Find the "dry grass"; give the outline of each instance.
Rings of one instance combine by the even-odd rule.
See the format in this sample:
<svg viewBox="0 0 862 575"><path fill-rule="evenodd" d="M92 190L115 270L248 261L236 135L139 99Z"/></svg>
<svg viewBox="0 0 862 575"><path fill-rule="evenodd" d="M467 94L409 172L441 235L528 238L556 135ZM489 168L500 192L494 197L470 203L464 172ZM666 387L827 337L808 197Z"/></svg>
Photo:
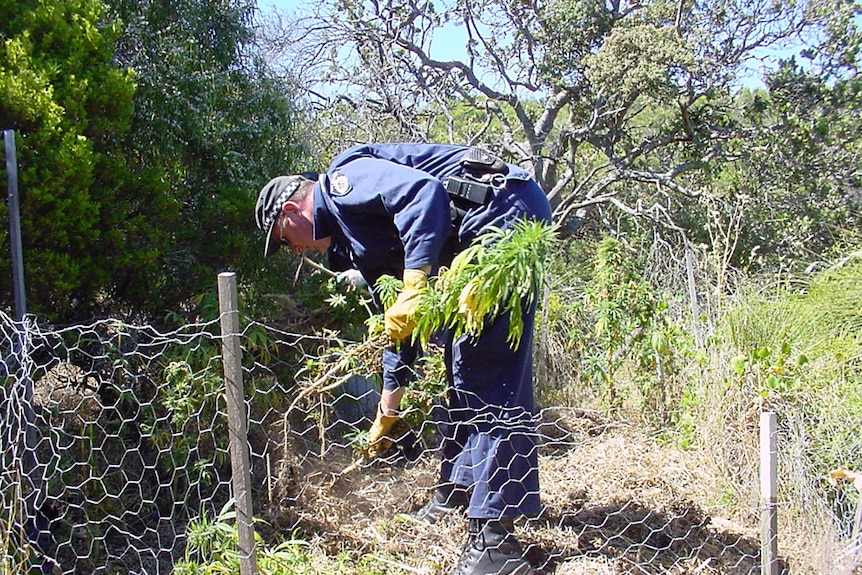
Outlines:
<svg viewBox="0 0 862 575"><path fill-rule="evenodd" d="M542 573L560 575L619 573L695 575L759 573L759 533L711 514L723 484L694 453L665 447L634 427L604 418L598 411L547 410L540 469L544 510L540 517L517 523L518 535L532 564ZM343 475L341 471L350 463L350 454L330 452L325 458L298 460L282 467L281 478L265 518L281 533L296 529L324 555L348 554L355 573L416 573L429 575L449 572L459 556L467 523L463 518L453 516L432 527L407 515L426 501L436 477L436 459L428 453L414 463L374 464Z"/></svg>

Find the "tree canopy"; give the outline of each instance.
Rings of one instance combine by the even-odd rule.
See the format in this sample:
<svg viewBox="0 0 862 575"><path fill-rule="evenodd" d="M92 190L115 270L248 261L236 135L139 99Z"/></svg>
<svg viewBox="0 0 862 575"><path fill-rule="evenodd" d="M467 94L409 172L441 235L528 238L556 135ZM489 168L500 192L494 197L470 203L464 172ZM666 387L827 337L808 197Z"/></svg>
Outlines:
<svg viewBox="0 0 862 575"><path fill-rule="evenodd" d="M322 0L302 16L270 20L261 38L255 5L247 0L0 1L0 128L17 131L28 307L60 321L123 309L160 314L209 289L217 272L232 268L254 282L285 262L263 262L250 212L257 189L273 175L322 166L345 146L361 141L444 141L482 145L529 169L548 193L560 224L587 224L649 242L648 228L663 239L716 252L724 265L784 266L790 260L810 261L857 239L860 222L859 121L860 3L856 0L723 0L712 2L549 0L527 3L516 0ZM461 58L440 58L435 40L454 27L464 38ZM11 281L0 283L3 301L11 301Z"/></svg>
<svg viewBox="0 0 862 575"><path fill-rule="evenodd" d="M60 310L93 300L94 295L109 279L110 267L105 265L103 248L112 228L121 223L116 190L98 186L99 174L113 162L105 147L128 131L132 113L133 80L131 72L112 63L113 45L121 30L116 24L102 25L105 10L97 0L48 3L31 0L3 1L0 7L0 126L17 132L23 239L27 269L27 284L30 308ZM11 291L10 274L0 274L4 300ZM10 270L8 254L3 253L0 260Z"/></svg>
<svg viewBox="0 0 862 575"><path fill-rule="evenodd" d="M133 165L133 186L154 198L154 211L147 214L163 236L153 270L129 269L136 278L129 285L146 286L147 292L163 294L162 308L211 288L218 271L242 269L247 278L261 269L260 239L255 232L252 210L258 189L273 175L288 172L303 149L296 143L290 86L271 72L256 53L254 28L254 3L242 0L162 2L116 0L111 7L125 28L116 50L116 60L135 71L138 88L131 131L118 146L139 160Z"/></svg>
<svg viewBox="0 0 862 575"><path fill-rule="evenodd" d="M722 211L735 209L727 197L760 194L762 186L756 171L738 172L758 165L759 153L776 134L787 133L792 116L780 111L787 96L767 92L754 98L744 97L745 84L785 69L794 57L804 64L804 74L784 74L785 93L815 78L825 102L833 99L826 94L854 83L860 59L859 3L847 0L672 2L661 0L635 3L603 0L487 1L381 0L327 0L308 7L308 13L270 23L271 52L280 64L305 81L308 108L325 117L321 150L343 147L355 139L443 140L481 144L530 169L551 198L559 223L577 223L588 213L613 230L620 219L650 219L666 229L698 239L709 213L703 204L718 201ZM464 35L463 58L435 59L435 39L447 28L456 27ZM851 188L859 186L859 178L842 155L844 182L834 192L850 210ZM778 56L798 52L781 67ZM745 180L745 189L735 189L729 181ZM758 117L752 113L755 106L765 106Z"/></svg>
<svg viewBox="0 0 862 575"><path fill-rule="evenodd" d="M289 86L271 71L256 54L253 3L237 0L168 2L119 0L105 4L97 0L0 1L0 128L17 130L28 309L59 321L121 311L155 313L178 309L184 301L212 288L217 272L244 267L250 277L263 269L251 211L257 190L273 174L286 172L301 151L294 138L294 115ZM4 301L11 301L9 280L1 286Z"/></svg>

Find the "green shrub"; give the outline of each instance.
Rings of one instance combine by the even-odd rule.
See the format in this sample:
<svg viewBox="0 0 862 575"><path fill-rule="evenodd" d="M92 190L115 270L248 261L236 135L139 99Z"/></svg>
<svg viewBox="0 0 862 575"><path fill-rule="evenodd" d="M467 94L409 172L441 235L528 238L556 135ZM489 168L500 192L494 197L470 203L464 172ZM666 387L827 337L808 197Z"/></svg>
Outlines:
<svg viewBox="0 0 862 575"><path fill-rule="evenodd" d="M717 373L726 373L724 382L706 382L718 388L711 402L700 407L724 415L721 424L728 436L741 433L751 415L763 411L775 412L779 426L780 490L788 500L799 502L793 513L801 521L815 522L824 516L843 524L852 510L833 501L840 494L826 483L829 471L842 467L862 470L862 303L862 260L857 257L845 260L844 264L804 279L783 283L770 289L747 293L723 317L712 342L714 359L726 363L726 368L717 367ZM738 460L740 456L724 453L720 459L728 462ZM738 436L735 442L741 446L755 440ZM711 430L704 428L701 433L709 435Z"/></svg>

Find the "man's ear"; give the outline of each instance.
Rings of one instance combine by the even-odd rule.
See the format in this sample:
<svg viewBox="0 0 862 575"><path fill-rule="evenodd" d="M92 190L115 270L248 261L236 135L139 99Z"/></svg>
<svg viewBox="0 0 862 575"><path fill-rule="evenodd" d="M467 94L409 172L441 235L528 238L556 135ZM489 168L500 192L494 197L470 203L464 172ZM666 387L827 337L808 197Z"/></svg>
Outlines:
<svg viewBox="0 0 862 575"><path fill-rule="evenodd" d="M296 201L291 199L286 202L285 203L282 208L282 212L287 215L291 213L295 213L301 211L301 205Z"/></svg>

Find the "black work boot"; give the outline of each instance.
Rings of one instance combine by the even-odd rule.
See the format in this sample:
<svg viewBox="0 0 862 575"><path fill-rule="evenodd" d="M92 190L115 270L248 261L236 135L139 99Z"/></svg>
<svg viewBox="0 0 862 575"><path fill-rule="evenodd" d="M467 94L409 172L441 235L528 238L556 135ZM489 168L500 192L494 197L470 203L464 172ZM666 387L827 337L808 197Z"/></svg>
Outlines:
<svg viewBox="0 0 862 575"><path fill-rule="evenodd" d="M466 509L469 503L469 497L467 491L464 487L451 483L440 485L434 492L431 499L421 508L415 514L416 518L431 524L435 523L444 515L457 512L463 513Z"/></svg>
<svg viewBox="0 0 862 575"><path fill-rule="evenodd" d="M504 517L499 520L490 520L470 519L468 540L457 565L451 575L530 575L534 573L533 569L524 557L521 547L513 533L513 521L511 517Z"/></svg>

